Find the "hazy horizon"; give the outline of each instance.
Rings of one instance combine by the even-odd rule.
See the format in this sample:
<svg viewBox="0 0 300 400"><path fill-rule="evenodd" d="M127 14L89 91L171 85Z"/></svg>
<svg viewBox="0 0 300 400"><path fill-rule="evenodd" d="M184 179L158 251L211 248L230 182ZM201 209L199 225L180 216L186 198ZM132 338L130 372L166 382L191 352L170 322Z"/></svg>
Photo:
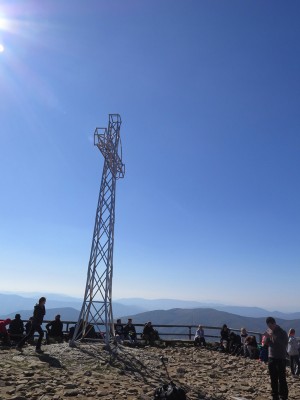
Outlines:
<svg viewBox="0 0 300 400"><path fill-rule="evenodd" d="M196 300L187 299L171 298L155 298L133 297L113 298L113 302L122 304L122 300L140 300L161 302L166 301L174 302L193 303L197 303L204 306L207 305L208 308L215 306L228 307L233 307L258 308L266 310L270 312L270 313L275 312L291 313L300 312L300 307L270 309L267 307L260 307L253 305L249 304L245 305L236 303L232 304L218 302L211 300L202 301ZM67 294L61 293L33 292L28 292L4 291L0 291L0 294L5 294L18 295L22 297L31 298L34 300L35 296L38 298L40 296L45 296L52 300L56 300L61 298L66 301L78 301L80 304L83 300L83 297L78 297L70 296Z"/></svg>

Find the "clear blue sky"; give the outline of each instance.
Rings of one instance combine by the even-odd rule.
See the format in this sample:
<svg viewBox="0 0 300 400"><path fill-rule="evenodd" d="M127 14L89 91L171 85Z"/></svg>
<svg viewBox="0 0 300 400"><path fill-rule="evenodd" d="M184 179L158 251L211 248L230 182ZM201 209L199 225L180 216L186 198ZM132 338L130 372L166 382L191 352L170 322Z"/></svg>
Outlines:
<svg viewBox="0 0 300 400"><path fill-rule="evenodd" d="M0 291L44 291L83 296L103 160L101 153L92 145L95 126L107 126L108 113L120 113L123 121L121 132L126 175L117 185L113 297L178 298L287 310L300 310L300 180L300 112L300 1L254 0L150 0L71 0L16 1L2 0L0 4L0 189Z"/></svg>

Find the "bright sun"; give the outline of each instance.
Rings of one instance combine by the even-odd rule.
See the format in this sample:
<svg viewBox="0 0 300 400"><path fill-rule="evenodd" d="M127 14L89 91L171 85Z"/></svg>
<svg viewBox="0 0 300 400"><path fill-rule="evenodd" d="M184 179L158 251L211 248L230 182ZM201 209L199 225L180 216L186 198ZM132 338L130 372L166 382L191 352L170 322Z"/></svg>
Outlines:
<svg viewBox="0 0 300 400"><path fill-rule="evenodd" d="M3 52L4 51L4 47L1 43L0 45L0 52Z"/></svg>

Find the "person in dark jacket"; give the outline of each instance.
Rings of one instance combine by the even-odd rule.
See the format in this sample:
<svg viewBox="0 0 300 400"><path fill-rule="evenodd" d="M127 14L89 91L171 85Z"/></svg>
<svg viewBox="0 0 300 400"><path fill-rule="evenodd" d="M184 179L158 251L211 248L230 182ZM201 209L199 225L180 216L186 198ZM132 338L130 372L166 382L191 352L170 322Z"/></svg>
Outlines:
<svg viewBox="0 0 300 400"><path fill-rule="evenodd" d="M286 360L288 339L288 335L281 327L277 325L275 319L272 317L267 317L266 322L268 329L264 335L266 336L265 343L268 347L268 366L271 383L272 397L273 400L288 400L288 388L286 378Z"/></svg>
<svg viewBox="0 0 300 400"><path fill-rule="evenodd" d="M54 320L46 324L46 331L47 329L46 338L47 344L51 343L50 342L50 337L54 338L55 340L62 341L63 339L63 324L60 319L61 316L60 315L56 315Z"/></svg>
<svg viewBox="0 0 300 400"><path fill-rule="evenodd" d="M230 336L230 331L227 326L228 325L224 324L220 332L221 339L220 341L221 349L228 352L229 348L229 343L230 339L229 334Z"/></svg>
<svg viewBox="0 0 300 400"><path fill-rule="evenodd" d="M132 320L133 319L129 318L127 323L124 328L124 335L125 339L129 339L131 343L136 343L136 331L135 327L132 322Z"/></svg>
<svg viewBox="0 0 300 400"><path fill-rule="evenodd" d="M33 336L36 331L39 333L39 337L36 346L36 352L41 353L42 353L41 346L41 344L44 334L43 330L41 326L42 325L44 316L46 312L45 308L46 298L42 296L39 300L38 304L36 304L34 308L33 315L32 325L30 330L28 334L18 343L17 348L19 350L21 350L25 343Z"/></svg>
<svg viewBox="0 0 300 400"><path fill-rule="evenodd" d="M151 321L148 321L144 326L142 335L142 339L143 339L148 343L151 345L153 345L155 341L155 340L159 340L158 332L157 332L152 325Z"/></svg>
<svg viewBox="0 0 300 400"><path fill-rule="evenodd" d="M9 326L9 333L12 340L18 341L23 338L24 328L24 324L22 320L21 321L21 316L20 314L16 314L15 317L16 318L12 320Z"/></svg>

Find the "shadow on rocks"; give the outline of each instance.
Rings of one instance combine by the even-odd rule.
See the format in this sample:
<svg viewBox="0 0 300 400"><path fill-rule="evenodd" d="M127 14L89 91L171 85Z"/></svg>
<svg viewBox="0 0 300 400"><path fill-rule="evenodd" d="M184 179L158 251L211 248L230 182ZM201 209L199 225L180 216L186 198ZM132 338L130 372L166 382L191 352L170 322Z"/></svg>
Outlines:
<svg viewBox="0 0 300 400"><path fill-rule="evenodd" d="M43 362L48 363L50 367L57 368L63 368L63 367L59 360L55 358L50 356L49 354L40 354L42 355L38 355L39 360Z"/></svg>

